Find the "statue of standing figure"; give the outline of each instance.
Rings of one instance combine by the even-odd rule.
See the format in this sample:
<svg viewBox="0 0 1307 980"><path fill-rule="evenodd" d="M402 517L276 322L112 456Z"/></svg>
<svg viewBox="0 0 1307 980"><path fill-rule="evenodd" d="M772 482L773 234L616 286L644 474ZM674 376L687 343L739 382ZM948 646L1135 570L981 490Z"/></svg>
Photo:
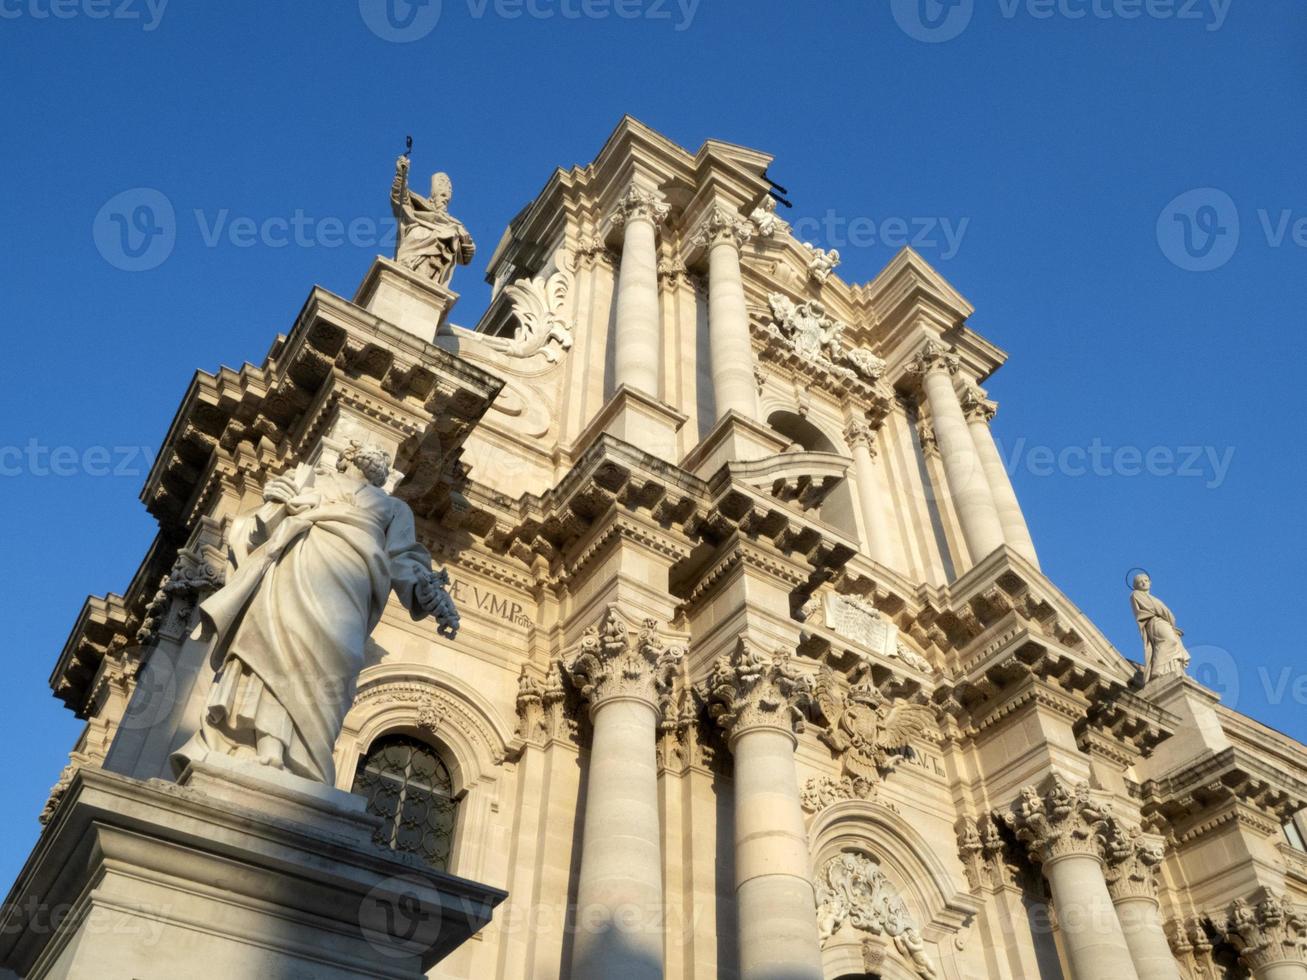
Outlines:
<svg viewBox="0 0 1307 980"><path fill-rule="evenodd" d="M453 636L458 620L446 590L447 575L432 571L430 554L418 541L410 508L383 489L389 475L389 457L384 451L352 442L334 466L301 466L266 483L263 506L233 522L228 538L230 567L225 585L200 605L202 638L211 638L210 663L217 673L195 735L171 758L176 772L213 754L253 762L329 785L335 782L333 748L354 697L367 641L393 590L415 621L434 615L441 635Z"/></svg>
<svg viewBox="0 0 1307 980"><path fill-rule="evenodd" d="M1145 572L1134 577L1131 603L1144 645L1145 659L1143 678L1145 684L1161 676L1185 672L1190 662L1190 655L1182 643L1183 631L1176 626L1174 615L1164 602L1151 593L1151 579Z"/></svg>
<svg viewBox="0 0 1307 980"><path fill-rule="evenodd" d="M475 244L466 227L449 213L448 206L452 196L452 182L445 172L432 175L429 198L413 192L408 188L409 159L407 155L398 157L391 195L392 210L398 222L395 261L401 266L443 286L451 281L455 265L467 265L475 255Z"/></svg>

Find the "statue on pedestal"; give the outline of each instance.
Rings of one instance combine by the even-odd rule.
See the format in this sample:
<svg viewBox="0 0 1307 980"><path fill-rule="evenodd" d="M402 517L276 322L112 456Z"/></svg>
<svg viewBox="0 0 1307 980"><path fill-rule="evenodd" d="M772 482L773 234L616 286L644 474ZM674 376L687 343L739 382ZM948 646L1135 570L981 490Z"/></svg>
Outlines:
<svg viewBox="0 0 1307 980"><path fill-rule="evenodd" d="M391 194L392 209L398 223L395 261L401 266L443 286L449 285L455 265L468 265L475 254L475 245L470 234L462 223L449 214L448 207L452 194L452 184L447 174L438 172L431 177L430 197L414 193L408 188L409 157L403 154L398 158Z"/></svg>
<svg viewBox="0 0 1307 980"><path fill-rule="evenodd" d="M211 638L210 664L218 672L196 733L172 758L176 771L211 754L247 760L329 785L334 783L333 747L352 703L368 640L393 590L416 621L434 615L440 634L452 637L459 624L446 588L447 574L432 572L430 555L417 541L410 507L385 491L390 459L384 451L352 442L334 466L302 467L268 481L259 510L234 522L228 535L230 566L225 585L201 604L200 638Z"/></svg>
<svg viewBox="0 0 1307 980"><path fill-rule="evenodd" d="M1176 626L1174 614L1163 602L1150 592L1151 579L1145 572L1134 576L1131 603L1144 645L1145 659L1143 678L1145 684L1161 676L1178 673L1184 673L1190 662L1190 655L1181 641L1184 632Z"/></svg>

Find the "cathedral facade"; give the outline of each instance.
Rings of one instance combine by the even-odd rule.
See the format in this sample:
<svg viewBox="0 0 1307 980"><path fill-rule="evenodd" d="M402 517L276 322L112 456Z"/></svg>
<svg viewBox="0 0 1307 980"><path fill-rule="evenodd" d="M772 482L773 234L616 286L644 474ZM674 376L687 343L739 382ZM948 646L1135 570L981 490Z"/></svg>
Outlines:
<svg viewBox="0 0 1307 980"><path fill-rule="evenodd" d="M627 117L589 164L557 170L509 226L488 261L493 298L473 328L453 325L455 266L471 260L472 238L448 213L450 181L433 180L430 199L407 191L407 158L398 166L393 197L406 245L372 265L352 299L317 288L260 364L194 375L141 495L160 531L127 589L87 600L50 678L55 695L87 725L42 817L46 831L14 893L58 890L50 862L92 794L151 792L158 813L181 812L173 758L216 695L198 607L230 577L232 523L264 506L272 479L370 445L394 461L386 489L413 511L417 538L446 573L459 628L437 630L392 598L370 638L331 759L335 788L365 799L373 845L440 872L480 912L415 969L451 979L651 978L1032 980L1307 980L1307 754L1300 744L1228 708L1191 678L1171 613L1142 584L1135 603L1150 661L1142 674L1046 576L990 429L996 407L985 387L1007 355L968 326L972 306L914 251L905 248L869 283L844 282L836 255L799 240L778 213L767 153L713 140L692 152ZM165 939L257 946L271 976L414 976L413 968L362 947L330 960L277 932L234 874L162 904L223 914L159 912ZM151 934L32 937L10 921L3 956L26 976L78 976L87 950L148 943ZM326 916L327 878L279 905L278 923ZM122 952L138 977L177 976L157 948Z"/></svg>

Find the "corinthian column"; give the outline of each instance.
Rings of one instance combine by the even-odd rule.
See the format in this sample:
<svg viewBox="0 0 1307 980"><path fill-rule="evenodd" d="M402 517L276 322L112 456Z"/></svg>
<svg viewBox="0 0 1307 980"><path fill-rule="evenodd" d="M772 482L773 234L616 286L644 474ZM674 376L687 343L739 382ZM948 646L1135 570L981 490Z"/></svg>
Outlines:
<svg viewBox="0 0 1307 980"><path fill-rule="evenodd" d="M860 505L867 541L868 553L874 560L887 567L891 564L890 533L880 495L885 492L883 483L878 477L875 464L876 448L874 444L875 428L866 419L856 419L847 426L845 434L852 452Z"/></svg>
<svg viewBox="0 0 1307 980"><path fill-rule="evenodd" d="M752 421L757 421L758 407L753 367L753 356L740 262L740 249L751 233L751 224L718 205L705 217L693 239L696 245L705 245L708 251L709 281L709 356L717 418L733 409Z"/></svg>
<svg viewBox="0 0 1307 980"><path fill-rule="evenodd" d="M593 728L586 796L578 895L578 928L574 950L574 976L594 980L654 980L663 976L663 909L656 759L656 716L658 697L683 656L680 648L664 648L654 620L646 620L635 639L615 606L609 605L600 622L586 630L568 671L590 707Z"/></svg>
<svg viewBox="0 0 1307 980"><path fill-rule="evenodd" d="M1008 544L1038 567L1037 554L1009 475L994 440L990 425L998 406L987 399L984 392L978 385L968 382L963 387L960 402L971 432L973 442L992 495L1004 538Z"/></svg>
<svg viewBox="0 0 1307 980"><path fill-rule="evenodd" d="M657 192L633 184L618 202L612 220L615 225L624 226L623 245L617 285L615 344L615 381L656 398L659 393L660 340L661 336L657 268L656 226L666 217L669 208Z"/></svg>
<svg viewBox="0 0 1307 980"><path fill-rule="evenodd" d="M1181 980L1179 968L1162 924L1157 896L1156 875L1164 857L1161 839L1145 836L1138 827L1127 828L1117 822L1105 839L1105 873L1109 895L1116 909L1129 951L1140 980Z"/></svg>
<svg viewBox="0 0 1307 980"><path fill-rule="evenodd" d="M1003 533L990 489L951 379L960 367L958 357L938 342L931 339L910 363L909 371L920 376L945 471L948 492L954 504L973 564L981 561L1004 543Z"/></svg>
<svg viewBox="0 0 1307 980"><path fill-rule="evenodd" d="M811 696L812 680L793 665L784 649L769 657L752 648L742 639L731 657L718 658L708 680L709 710L726 732L734 761L734 836L737 909L739 924L739 963L741 980L822 980L822 971L814 888L810 876L807 838L801 806L794 753L797 743L795 732L802 730L802 711Z"/></svg>
<svg viewBox="0 0 1307 980"><path fill-rule="evenodd" d="M1042 798L1032 786L1023 788L1011 812L1003 816L1027 848L1031 859L1039 864L1049 884L1069 966L1070 980L1139 980L1123 930L1107 888L1101 847L1111 817L1106 808L1090 799L1087 782L1070 787L1057 778Z"/></svg>
<svg viewBox="0 0 1307 980"><path fill-rule="evenodd" d="M1212 916L1212 921L1238 951L1242 962L1251 972L1254 980L1307 980L1307 906L1292 904L1279 895L1270 894L1257 903L1237 898L1225 914Z"/></svg>

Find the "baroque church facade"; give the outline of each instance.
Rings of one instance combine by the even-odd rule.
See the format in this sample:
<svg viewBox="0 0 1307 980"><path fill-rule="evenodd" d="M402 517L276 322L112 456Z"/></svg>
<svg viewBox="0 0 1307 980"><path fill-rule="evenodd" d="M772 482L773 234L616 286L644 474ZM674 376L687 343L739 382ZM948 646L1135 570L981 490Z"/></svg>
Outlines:
<svg viewBox="0 0 1307 980"><path fill-rule="evenodd" d="M1045 575L989 427L996 408L985 387L1007 355L968 326L972 306L915 252L905 248L869 283L839 277L837 255L800 241L777 213L766 153L714 140L692 152L626 117L590 164L557 170L509 226L488 262L493 298L473 329L452 325L451 268L378 258L351 299L316 288L261 363L194 375L141 495L160 530L126 591L88 598L50 677L55 696L87 724L42 816L45 831L6 905L1 955L23 977L174 976L178 947L233 965L227 976L526 978L1077 980L1307 980L1307 755L1301 745L1223 705L1175 662L1141 674ZM171 757L192 734L215 677L197 627L199 605L227 580L232 521L261 507L268 481L299 466L338 459L350 444L381 447L395 463L387 489L413 511L418 539L444 571L461 623L454 637L392 601L372 634L334 750L335 789L367 802L347 818L299 799L293 813L253 782L176 785ZM445 920L407 959L356 939L366 882L420 878ZM32 896L74 909L61 928L41 932L17 911ZM437 229L447 223L448 181L432 183ZM466 264L473 245L464 230L449 257ZM97 916L150 928L91 930ZM396 179L397 211L408 205L405 161ZM290 828L324 820L319 837Z"/></svg>

